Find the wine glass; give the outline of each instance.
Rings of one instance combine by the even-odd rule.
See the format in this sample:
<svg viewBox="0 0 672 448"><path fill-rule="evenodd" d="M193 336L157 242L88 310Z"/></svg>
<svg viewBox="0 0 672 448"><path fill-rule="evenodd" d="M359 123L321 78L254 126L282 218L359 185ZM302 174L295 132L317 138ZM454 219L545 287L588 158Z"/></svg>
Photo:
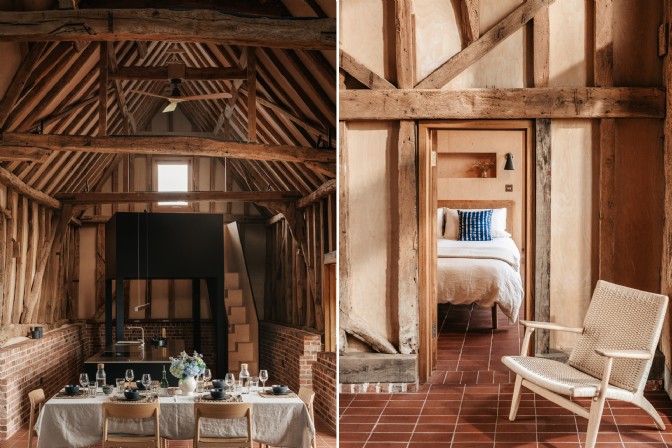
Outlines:
<svg viewBox="0 0 672 448"><path fill-rule="evenodd" d="M207 368L204 370L203 377L204 385L205 387L210 380L211 380L212 376L212 374L211 369Z"/></svg>
<svg viewBox="0 0 672 448"><path fill-rule="evenodd" d="M82 388L87 388L89 384L89 380L88 375L87 373L81 373L79 377L79 381Z"/></svg>
<svg viewBox="0 0 672 448"><path fill-rule="evenodd" d="M265 383L269 378L267 370L260 370L259 375L259 379L262 383L262 391L265 390Z"/></svg>
<svg viewBox="0 0 672 448"><path fill-rule="evenodd" d="M150 374L146 374L148 373L142 375L142 379L141 381L146 390L150 390L151 381L151 377Z"/></svg>
<svg viewBox="0 0 672 448"><path fill-rule="evenodd" d="M131 383L134 379L134 373L132 369L127 369L125 372L125 378L128 383ZM129 385L130 387L130 384Z"/></svg>
<svg viewBox="0 0 672 448"><path fill-rule="evenodd" d="M233 373L227 373L225 376L225 382L226 386L230 389L232 389L234 384L235 384L235 377Z"/></svg>

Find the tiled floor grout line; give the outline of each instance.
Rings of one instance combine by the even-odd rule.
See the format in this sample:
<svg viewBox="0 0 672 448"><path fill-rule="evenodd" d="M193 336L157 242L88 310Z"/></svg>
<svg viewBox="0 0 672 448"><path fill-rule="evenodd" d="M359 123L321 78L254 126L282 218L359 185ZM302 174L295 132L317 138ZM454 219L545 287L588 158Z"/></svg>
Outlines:
<svg viewBox="0 0 672 448"><path fill-rule="evenodd" d="M369 441L374 432L377 425L380 424L380 421L387 407L392 400L391 399L392 395L390 392L390 397L388 398L386 403L383 407L375 423L374 422L373 428L363 445L364 446L369 443ZM354 398L353 401L354 403Z"/></svg>
<svg viewBox="0 0 672 448"><path fill-rule="evenodd" d="M459 424L462 407L462 403L463 403L466 390L466 386L462 385L462 394L460 399L460 403L457 414L456 419L455 425L455 429L452 434L450 448L452 448L455 444L455 436L457 432L457 425Z"/></svg>

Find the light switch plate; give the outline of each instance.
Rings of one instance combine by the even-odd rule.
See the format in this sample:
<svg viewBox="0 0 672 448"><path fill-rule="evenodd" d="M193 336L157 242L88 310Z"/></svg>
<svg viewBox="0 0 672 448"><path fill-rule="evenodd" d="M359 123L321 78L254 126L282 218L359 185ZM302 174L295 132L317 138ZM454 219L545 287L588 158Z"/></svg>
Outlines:
<svg viewBox="0 0 672 448"><path fill-rule="evenodd" d="M513 185L509 184L506 184L505 187L505 192L513 192Z"/></svg>

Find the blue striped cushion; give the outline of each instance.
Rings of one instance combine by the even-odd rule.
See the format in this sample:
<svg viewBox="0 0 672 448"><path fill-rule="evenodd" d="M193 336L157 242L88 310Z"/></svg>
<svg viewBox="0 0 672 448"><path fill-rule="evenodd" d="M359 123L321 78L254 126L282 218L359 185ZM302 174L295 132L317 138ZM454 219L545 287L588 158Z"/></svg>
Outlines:
<svg viewBox="0 0 672 448"><path fill-rule="evenodd" d="M459 220L459 241L492 241L491 228L492 214L494 210L468 211L458 210Z"/></svg>

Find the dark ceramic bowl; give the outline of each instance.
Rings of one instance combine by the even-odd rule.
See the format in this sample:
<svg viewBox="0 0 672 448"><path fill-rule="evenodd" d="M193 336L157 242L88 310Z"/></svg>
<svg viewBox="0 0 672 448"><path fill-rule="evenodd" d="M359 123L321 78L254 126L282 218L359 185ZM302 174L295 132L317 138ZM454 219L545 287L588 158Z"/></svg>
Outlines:
<svg viewBox="0 0 672 448"><path fill-rule="evenodd" d="M75 395L79 393L79 386L77 385L66 385L64 389L65 393L68 395Z"/></svg>
<svg viewBox="0 0 672 448"><path fill-rule="evenodd" d="M138 380L137 382L136 380L136 385L138 390L145 390L147 389L142 382Z"/></svg>
<svg viewBox="0 0 672 448"><path fill-rule="evenodd" d="M214 379L213 378L212 383L213 388L220 389L226 388L225 387L225 381L220 379Z"/></svg>
<svg viewBox="0 0 672 448"><path fill-rule="evenodd" d="M225 397L225 393L224 389L220 388L214 388L210 390L210 395L211 393L212 398L217 399L224 399Z"/></svg>
<svg viewBox="0 0 672 448"><path fill-rule="evenodd" d="M102 386L103 393L106 395L110 395L113 392L114 388L112 385L107 385L107 384Z"/></svg>
<svg viewBox="0 0 672 448"><path fill-rule="evenodd" d="M128 388L124 390L124 395L126 399L131 400L135 400L139 398L140 397L140 393L138 389L134 388Z"/></svg>
<svg viewBox="0 0 672 448"><path fill-rule="evenodd" d="M272 387L273 393L278 394L286 394L289 390L288 386L284 385L273 385Z"/></svg>

